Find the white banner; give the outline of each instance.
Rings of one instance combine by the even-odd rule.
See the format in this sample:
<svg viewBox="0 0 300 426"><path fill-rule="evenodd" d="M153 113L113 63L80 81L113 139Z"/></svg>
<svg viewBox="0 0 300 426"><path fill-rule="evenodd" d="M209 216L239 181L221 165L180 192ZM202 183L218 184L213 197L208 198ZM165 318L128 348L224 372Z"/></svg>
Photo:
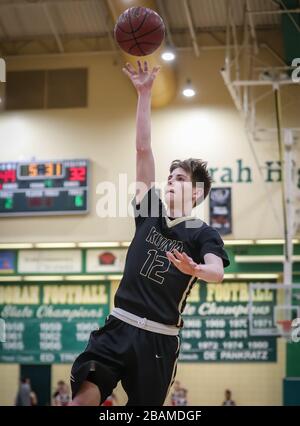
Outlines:
<svg viewBox="0 0 300 426"><path fill-rule="evenodd" d="M21 273L82 273L82 259L81 250L20 250L18 257L18 272Z"/></svg>
<svg viewBox="0 0 300 426"><path fill-rule="evenodd" d="M117 250L107 249L102 250L96 249L87 250L86 267L86 272L90 273L101 272L123 272L125 264L125 260L127 252L127 249L115 249Z"/></svg>

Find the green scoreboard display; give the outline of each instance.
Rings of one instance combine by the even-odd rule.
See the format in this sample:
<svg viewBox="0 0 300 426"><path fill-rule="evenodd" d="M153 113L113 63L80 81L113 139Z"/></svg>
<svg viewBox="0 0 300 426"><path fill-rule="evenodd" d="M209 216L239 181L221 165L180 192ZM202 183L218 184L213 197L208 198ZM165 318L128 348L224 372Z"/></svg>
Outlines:
<svg viewBox="0 0 300 426"><path fill-rule="evenodd" d="M88 189L89 161L82 159L76 159L74 160L58 160L23 162L12 162L0 163L0 216L20 216L70 214L82 214L88 212Z"/></svg>

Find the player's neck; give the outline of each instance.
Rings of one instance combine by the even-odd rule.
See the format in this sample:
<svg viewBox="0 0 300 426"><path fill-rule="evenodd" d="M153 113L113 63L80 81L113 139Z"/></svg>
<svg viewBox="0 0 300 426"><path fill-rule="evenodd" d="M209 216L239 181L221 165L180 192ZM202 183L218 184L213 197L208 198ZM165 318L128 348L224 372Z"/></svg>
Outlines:
<svg viewBox="0 0 300 426"><path fill-rule="evenodd" d="M192 213L193 212L180 209L172 208L168 208L167 211L167 216L171 218L176 218L187 217L191 216Z"/></svg>

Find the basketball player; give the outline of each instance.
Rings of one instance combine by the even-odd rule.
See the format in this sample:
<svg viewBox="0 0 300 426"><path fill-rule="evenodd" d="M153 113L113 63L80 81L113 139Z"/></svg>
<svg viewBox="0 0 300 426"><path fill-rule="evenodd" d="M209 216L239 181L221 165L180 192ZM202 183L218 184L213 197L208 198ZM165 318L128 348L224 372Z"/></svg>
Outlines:
<svg viewBox="0 0 300 426"><path fill-rule="evenodd" d="M177 361L180 345L179 332L183 324L181 316L193 284L198 279L208 282L221 282L223 278L223 267L230 263L223 247L223 243L217 231L194 217L190 216L192 207L203 200L210 191L211 181L204 162L194 159L182 161L176 160L171 164L166 191L167 212L154 188L155 174L155 167L150 134L151 91L153 83L159 71L158 66L149 71L147 61L143 65L138 60L138 70L127 64L123 70L132 82L138 93L136 132L136 165L138 188L133 205L135 213L136 232L128 250L123 277L115 296L115 307L107 318L103 327L92 332L86 349L74 362L71 374L71 381L73 396L73 405L98 405L103 403L120 381L128 397L128 406L162 406L175 377ZM199 189L198 181L204 183Z"/></svg>

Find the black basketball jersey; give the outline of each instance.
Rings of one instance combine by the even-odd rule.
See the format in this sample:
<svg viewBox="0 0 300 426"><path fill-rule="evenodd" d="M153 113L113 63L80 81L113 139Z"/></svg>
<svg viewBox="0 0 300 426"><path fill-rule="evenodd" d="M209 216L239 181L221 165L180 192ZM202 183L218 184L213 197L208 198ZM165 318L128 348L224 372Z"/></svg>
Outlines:
<svg viewBox="0 0 300 426"><path fill-rule="evenodd" d="M158 196L153 186L144 197L140 205L136 205L135 198L133 202L136 226L136 232L127 253L124 273L115 297L115 307L121 308L136 315L161 323L181 327L183 323L181 316L185 306L187 297L197 279L178 270L169 260L166 255L167 250L171 252L176 249L180 252L184 252L198 263L204 263L204 254L212 253L222 258L224 267L229 266L229 261L223 246L223 242L216 230L197 218L191 216L170 220L167 216L163 203Z"/></svg>

